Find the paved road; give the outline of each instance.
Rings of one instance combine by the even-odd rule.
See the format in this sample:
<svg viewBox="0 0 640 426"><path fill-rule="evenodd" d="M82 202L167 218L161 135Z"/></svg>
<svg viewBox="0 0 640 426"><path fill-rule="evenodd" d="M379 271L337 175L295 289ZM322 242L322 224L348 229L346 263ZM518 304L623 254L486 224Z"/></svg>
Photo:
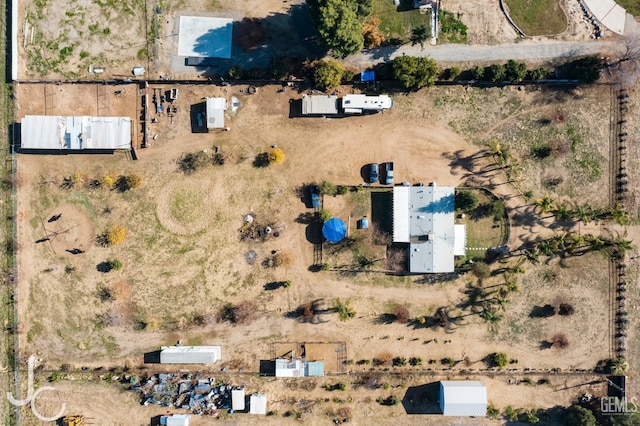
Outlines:
<svg viewBox="0 0 640 426"><path fill-rule="evenodd" d="M549 40L542 42L524 42L496 45L474 45L448 44L436 46L425 46L423 50L420 46L405 45L398 47L386 47L371 50L345 58L343 63L360 69L381 62L390 60L403 54L414 56L428 56L439 62L456 62L505 61L510 59L519 60L540 60L598 54L611 54L624 51L624 43L611 41L562 42Z"/></svg>

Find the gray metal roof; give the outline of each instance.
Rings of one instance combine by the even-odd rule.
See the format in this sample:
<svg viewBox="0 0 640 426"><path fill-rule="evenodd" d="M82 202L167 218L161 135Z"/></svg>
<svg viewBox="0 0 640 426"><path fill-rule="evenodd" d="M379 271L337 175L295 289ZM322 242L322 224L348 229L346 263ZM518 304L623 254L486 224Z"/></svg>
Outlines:
<svg viewBox="0 0 640 426"><path fill-rule="evenodd" d="M454 271L455 223L454 187L422 186L395 186L394 191L393 220L394 224L394 242L409 242L409 271L416 273L445 273Z"/></svg>
<svg viewBox="0 0 640 426"><path fill-rule="evenodd" d="M44 150L110 150L131 148L131 119L127 117L100 117L78 116L42 116L28 115L23 118L21 124L21 149Z"/></svg>
<svg viewBox="0 0 640 426"><path fill-rule="evenodd" d="M336 114L338 113L338 97L334 95L303 95L302 102L302 115L313 115Z"/></svg>
<svg viewBox="0 0 640 426"><path fill-rule="evenodd" d="M486 416L487 404L487 390L483 383L479 381L470 381L463 380L459 381L440 381L440 407L444 416Z"/></svg>

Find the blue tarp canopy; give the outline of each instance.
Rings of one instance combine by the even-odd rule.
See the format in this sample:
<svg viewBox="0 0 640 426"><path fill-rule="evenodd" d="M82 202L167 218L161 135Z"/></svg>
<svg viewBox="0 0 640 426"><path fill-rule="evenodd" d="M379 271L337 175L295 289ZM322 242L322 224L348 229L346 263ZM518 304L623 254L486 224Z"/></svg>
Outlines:
<svg viewBox="0 0 640 426"><path fill-rule="evenodd" d="M340 219L334 217L325 222L322 229L323 236L330 242L336 243L342 240L346 235L347 229L345 223Z"/></svg>
<svg viewBox="0 0 640 426"><path fill-rule="evenodd" d="M375 81L375 71L371 70L367 71L363 71L361 74L361 80L362 82L371 81Z"/></svg>

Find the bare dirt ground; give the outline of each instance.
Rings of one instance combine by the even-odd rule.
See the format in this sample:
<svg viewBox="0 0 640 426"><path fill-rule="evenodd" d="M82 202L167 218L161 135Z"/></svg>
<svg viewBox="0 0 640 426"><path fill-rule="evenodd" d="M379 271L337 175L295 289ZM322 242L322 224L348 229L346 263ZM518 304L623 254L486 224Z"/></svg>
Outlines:
<svg viewBox="0 0 640 426"><path fill-rule="evenodd" d="M539 93L508 89L469 94L458 88L433 89L406 96L396 95L394 109L379 115L343 119L289 118L290 100L301 96L291 89L279 93L277 87L258 88L256 95L246 95L246 87L181 86L174 123L166 116L159 116L150 131L158 135L149 148L138 150L138 162L119 154L111 156L72 155L50 156L20 155L18 181L19 256L21 353L37 353L51 369L66 363L79 366L141 365L143 353L180 340L183 344L222 344L223 367L256 371L259 360L271 357L270 342L345 341L350 361L368 360L385 355L422 358L424 367L442 370L441 359L447 357L460 362L449 374L475 374L486 368L482 359L491 352L506 351L519 371L529 367L541 375L550 375L549 369L589 369L610 353L607 331L608 300L603 295L604 267L588 273L585 265L606 264L604 257L595 254L539 267L528 266L520 284L521 292L511 294L505 317L496 330L476 316L467 317L455 331L379 323L381 315L390 312L394 304L407 304L412 317L432 314L438 307L461 302L469 278L427 285L420 277L395 277L376 272L350 274L308 271L314 257L307 223L295 220L308 211L296 190L303 183L326 179L340 184L361 185L364 164L395 160L397 181L436 182L441 185L459 185L476 166L463 161L483 148L484 139L499 131L507 135L519 128L517 117L531 113L531 121L559 107L570 117L585 104L600 90L538 102ZM227 114L228 133L193 133L196 107L204 96L236 96L242 103L236 115ZM303 323L283 315L310 301L320 299L330 305L334 297L351 300L357 318L343 323L333 314L324 315L322 324ZM59 188L63 178L79 172L88 181L99 176L138 173L143 179L142 187L125 193L83 187L70 190ZM176 161L183 153L205 148L211 154L215 145L229 157L224 166L212 166L188 176L178 172ZM244 300L257 302L258 319L248 326L215 321L221 304ZM246 213L254 213L256 220L277 224L280 234L263 242L240 242L238 230ZM112 224L125 225L128 235L124 244L107 248L93 245L76 256L64 251L89 240ZM62 227L77 226L82 241L57 239L54 253L48 243L36 243L49 216L61 213ZM96 88L83 85L84 97L77 86L62 85L52 114L74 111L60 96L78 98L78 111L93 112ZM561 298L571 299L577 310L572 318L529 319L532 306L556 302ZM524 392L510 392L504 377L490 387L490 399L497 405L531 406ZM256 169L252 164L254 157L276 143L287 155L282 165ZM536 396L536 407L567 403L585 390L574 387L558 396L538 387L525 388L534 393L552 397L547 404ZM291 253L295 261L287 268L267 269L260 264L275 249ZM511 231L514 242L549 232L549 223L539 221ZM405 412L400 408L385 408L371 401L371 411L354 409L359 415L388 420ZM579 115L585 126L581 133L587 141L597 138L610 124ZM561 331L566 333L571 343L565 350L540 350L540 342ZM336 215L348 215L352 204L328 197L326 204ZM116 257L125 263L122 271L101 273L96 265ZM593 190L589 185L576 188L577 193L589 192L592 201L606 200L607 189ZM45 109L35 96L20 109L20 116ZM265 291L266 283L292 279L292 287ZM19 98L43 91L31 85L19 85ZM249 249L257 252L257 263L249 266L244 257ZM113 300L100 301L100 288L112 289ZM468 116L468 129L451 111L457 107L460 115L476 113ZM365 374L372 367L353 365L348 368ZM510 194L510 185L497 185L500 195ZM205 318L205 326L193 327L195 317ZM482 285L499 285L500 278L491 278ZM526 174L528 180L540 173L533 167ZM498 174L491 179L495 186L505 180ZM394 367L395 371L411 373L411 367ZM108 105L113 106L118 95L110 93ZM525 202L514 198L509 201L515 207ZM87 403L83 412L94 410Z"/></svg>
<svg viewBox="0 0 640 426"><path fill-rule="evenodd" d="M246 68L268 65L273 55L304 58L316 54L298 44L305 44L312 35L307 28L300 28L299 22L307 22L306 11L301 0L288 1L270 0L257 3L245 1L217 0L207 3L185 0L161 2L158 15L155 4L135 1L112 4L107 2L85 5L76 1L60 5L49 2L29 1L20 3L19 21L20 79L45 78L128 78L134 66L141 65L145 67L150 78L173 76L177 78L193 78L212 71L208 68L184 67L184 60L177 57L177 24L180 15L229 17L238 22L244 19L256 19L265 35L256 50L247 53L234 44L234 61ZM514 41L518 38L501 11L497 2L447 0L442 2L443 9L455 13L468 27L469 44L495 44ZM582 20L582 13L575 2L563 0L562 4L568 15L568 29L554 38L562 40L588 40L593 32ZM103 74L89 74L89 65L105 68ZM534 42L542 42L548 39L535 37Z"/></svg>

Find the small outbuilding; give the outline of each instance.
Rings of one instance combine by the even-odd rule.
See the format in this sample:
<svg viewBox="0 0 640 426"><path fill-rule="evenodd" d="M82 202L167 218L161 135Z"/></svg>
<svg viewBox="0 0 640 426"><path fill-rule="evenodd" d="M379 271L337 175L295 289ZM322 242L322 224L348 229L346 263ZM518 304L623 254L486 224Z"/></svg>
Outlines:
<svg viewBox="0 0 640 426"><path fill-rule="evenodd" d="M302 115L333 115L338 114L339 110L338 105L338 97L335 95L303 95L302 102Z"/></svg>
<svg viewBox="0 0 640 426"><path fill-rule="evenodd" d="M221 359L221 346L162 346L160 353L160 364L213 364Z"/></svg>
<svg viewBox="0 0 640 426"><path fill-rule="evenodd" d="M266 394L262 393L256 393L250 396L250 414L263 415L267 415L267 398Z"/></svg>
<svg viewBox="0 0 640 426"><path fill-rule="evenodd" d="M190 419L190 415L184 414L174 414L166 416L160 416L160 425L165 426L163 425L170 426L189 426Z"/></svg>
<svg viewBox="0 0 640 426"><path fill-rule="evenodd" d="M245 410L245 391L244 387L238 386L240 387L234 387L231 392L232 396L232 406L231 408L235 411L241 411Z"/></svg>
<svg viewBox="0 0 640 426"><path fill-rule="evenodd" d="M207 97L206 100L206 125L207 129L221 129L225 127L224 122L224 115L227 108L227 102L225 98Z"/></svg>
<svg viewBox="0 0 640 426"><path fill-rule="evenodd" d="M324 361L310 361L298 359L288 360L290 359L275 359L275 377L301 377L320 376L324 376Z"/></svg>
<svg viewBox="0 0 640 426"><path fill-rule="evenodd" d="M443 416L486 416L488 402L487 399L487 390L483 383L476 381L463 380L461 381L441 381L440 386L439 403Z"/></svg>

